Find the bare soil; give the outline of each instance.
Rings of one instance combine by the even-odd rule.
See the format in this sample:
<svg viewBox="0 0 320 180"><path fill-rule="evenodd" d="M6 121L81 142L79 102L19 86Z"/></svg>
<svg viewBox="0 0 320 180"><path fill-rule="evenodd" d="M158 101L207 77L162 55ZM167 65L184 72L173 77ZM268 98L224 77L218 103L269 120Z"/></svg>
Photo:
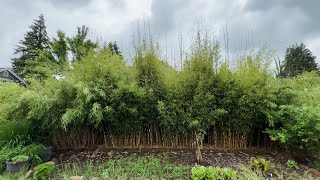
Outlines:
<svg viewBox="0 0 320 180"><path fill-rule="evenodd" d="M61 152L58 154L56 154L56 158L59 162L59 164L72 163L83 163L89 161L99 164L107 161L111 159L117 159L123 157L146 156L151 156L167 160L172 163L179 165L183 165L194 166L195 164L199 164L209 166L230 167L234 169L237 169L244 165L247 165L251 157L261 157L267 160L269 160L274 164L274 168L278 171L291 173L291 172L295 171L300 174L303 174L309 168L305 165L299 164L300 169L297 170L288 168L286 165L287 160L294 159L289 153L285 152L281 152L271 151L264 149L257 149L257 148L237 150L212 150L206 149L202 150L203 158L204 162L200 163L197 162L195 154L195 150L189 149L173 149L151 148L143 148L139 149L131 148L104 148L102 147L97 149L92 150L81 150Z"/></svg>

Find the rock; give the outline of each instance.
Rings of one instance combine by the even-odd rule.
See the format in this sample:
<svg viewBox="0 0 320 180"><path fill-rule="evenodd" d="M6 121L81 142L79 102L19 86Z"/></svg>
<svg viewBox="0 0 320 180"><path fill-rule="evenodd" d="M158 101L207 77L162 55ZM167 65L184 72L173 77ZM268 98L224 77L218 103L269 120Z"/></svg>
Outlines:
<svg viewBox="0 0 320 180"><path fill-rule="evenodd" d="M59 163L59 160L56 158L54 158L50 161L54 162L55 165Z"/></svg>
<svg viewBox="0 0 320 180"><path fill-rule="evenodd" d="M73 180L82 180L84 178L81 176L72 176L68 179Z"/></svg>
<svg viewBox="0 0 320 180"><path fill-rule="evenodd" d="M100 178L96 177L92 177L91 180L100 180Z"/></svg>
<svg viewBox="0 0 320 180"><path fill-rule="evenodd" d="M106 154L111 157L112 157L113 153L112 151L111 151Z"/></svg>
<svg viewBox="0 0 320 180"><path fill-rule="evenodd" d="M65 155L65 154L63 153L59 155L59 159L61 163L64 159Z"/></svg>
<svg viewBox="0 0 320 180"><path fill-rule="evenodd" d="M99 146L93 153L93 155L97 155L97 154L101 153L100 150Z"/></svg>
<svg viewBox="0 0 320 180"><path fill-rule="evenodd" d="M31 178L33 174L33 170L29 170L26 174L25 177L26 179Z"/></svg>
<svg viewBox="0 0 320 180"><path fill-rule="evenodd" d="M320 177L320 172L318 170L311 168L308 170L307 169L307 173L313 175L315 177Z"/></svg>

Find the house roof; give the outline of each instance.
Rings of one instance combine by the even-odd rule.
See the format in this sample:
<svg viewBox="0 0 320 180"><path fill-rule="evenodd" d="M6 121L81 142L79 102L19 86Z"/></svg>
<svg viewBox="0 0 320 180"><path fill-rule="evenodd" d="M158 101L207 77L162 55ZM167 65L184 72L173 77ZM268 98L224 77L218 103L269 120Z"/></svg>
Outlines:
<svg viewBox="0 0 320 180"><path fill-rule="evenodd" d="M27 86L27 85L22 78L17 75L12 69L13 68L0 68L0 72L7 71L9 72L15 77L22 83L26 86Z"/></svg>

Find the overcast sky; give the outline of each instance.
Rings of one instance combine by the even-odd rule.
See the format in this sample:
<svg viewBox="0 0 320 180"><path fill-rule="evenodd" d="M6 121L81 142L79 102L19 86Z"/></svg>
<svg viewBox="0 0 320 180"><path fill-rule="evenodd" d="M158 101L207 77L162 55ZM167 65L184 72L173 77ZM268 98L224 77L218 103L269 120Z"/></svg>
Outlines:
<svg viewBox="0 0 320 180"><path fill-rule="evenodd" d="M7 67L11 66L10 60L13 56L13 49L23 37L33 20L42 13L45 17L49 37L53 37L59 28L69 35L74 35L77 26L86 25L91 29L90 37L102 41L117 41L122 50L130 53L129 48L131 44L134 27L140 22L147 22L152 33L162 46L162 53L167 52L171 58L176 56L170 49L178 50L178 37L181 32L183 39L183 49L189 49L189 43L197 28L197 24L201 22L209 28L220 42L223 50L224 34L227 24L229 35L229 48L230 54L234 55L249 48L266 45L275 50L277 55L282 58L287 47L292 44L304 42L317 58L318 64L320 57L320 21L319 0L203 0L67 0L0 0L0 19L1 23L0 34L0 67Z"/></svg>

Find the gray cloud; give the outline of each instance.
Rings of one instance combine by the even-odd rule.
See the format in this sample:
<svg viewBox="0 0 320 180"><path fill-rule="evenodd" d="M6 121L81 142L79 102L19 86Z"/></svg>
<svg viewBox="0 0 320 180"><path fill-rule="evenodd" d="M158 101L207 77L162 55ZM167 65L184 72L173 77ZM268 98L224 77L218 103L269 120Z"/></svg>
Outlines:
<svg viewBox="0 0 320 180"><path fill-rule="evenodd" d="M134 33L134 25L146 21L150 26L151 30L162 46L162 51L170 55L171 59L177 56L176 52L170 53L171 49L178 50L178 34L181 33L183 37L183 47L187 50L197 27L197 22L201 21L208 25L215 35L216 39L220 41L223 48L223 39L226 23L228 26L230 50L233 56L250 48L256 48L267 45L278 51L276 55L283 57L286 48L291 44L303 42L320 58L320 24L318 19L320 11L316 8L320 7L320 1L314 0L301 1L297 0L228 0L224 1L214 0L135 0L73 0L69 1L59 0L36 0L32 1L0 0L0 20L3 25L0 32L0 66L10 66L10 59L12 55L14 46L22 39L33 19L37 17L40 13L44 13L47 20L48 34L53 37L57 29L62 29L69 35L74 34L77 26L88 25L92 30L91 37L109 41L118 41L120 46L130 55L131 38Z"/></svg>

